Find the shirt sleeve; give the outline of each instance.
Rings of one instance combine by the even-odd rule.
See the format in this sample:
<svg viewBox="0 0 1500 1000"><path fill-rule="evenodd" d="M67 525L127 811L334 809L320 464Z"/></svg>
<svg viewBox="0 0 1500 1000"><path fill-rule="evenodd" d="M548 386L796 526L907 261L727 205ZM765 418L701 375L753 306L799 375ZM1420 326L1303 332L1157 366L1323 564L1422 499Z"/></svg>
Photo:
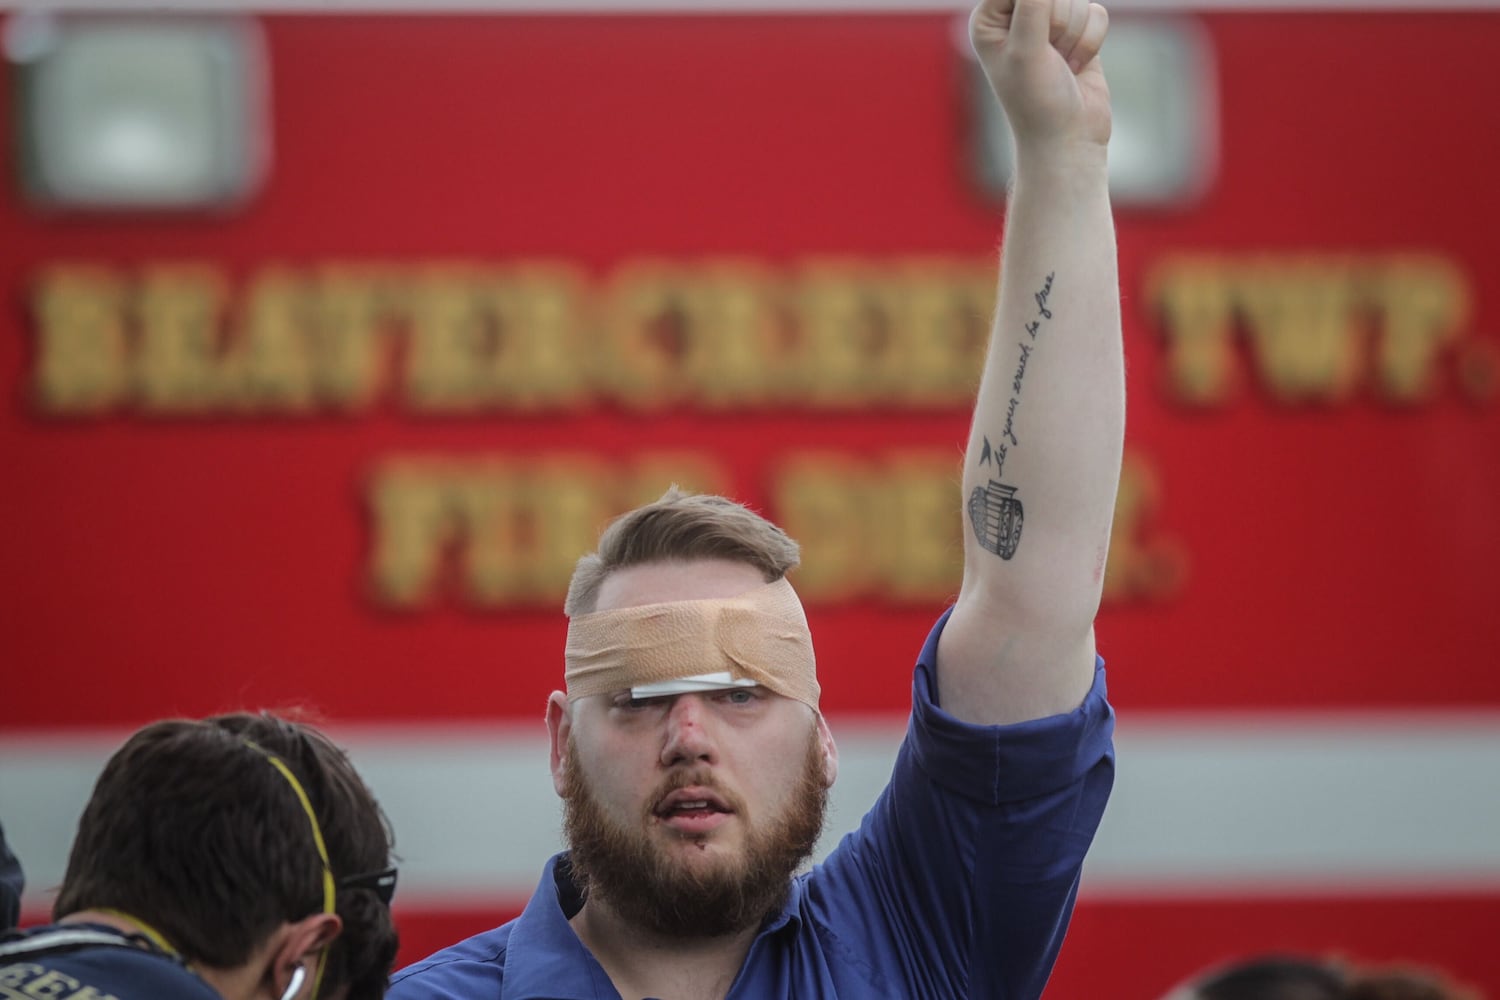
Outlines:
<svg viewBox="0 0 1500 1000"><path fill-rule="evenodd" d="M1057 957L1074 905L1082 862L1101 818L1113 781L1113 713L1107 701L1102 659L1096 663L1093 686L1081 705L1070 713L1012 725L986 726L963 723L941 708L936 699L936 647L948 614L944 613L924 645L914 676L912 716L889 785L856 832L849 834L809 880L810 899L821 912L821 933L830 949L864 968L873 990L885 995L937 997L984 996L1010 999L1039 997Z"/></svg>

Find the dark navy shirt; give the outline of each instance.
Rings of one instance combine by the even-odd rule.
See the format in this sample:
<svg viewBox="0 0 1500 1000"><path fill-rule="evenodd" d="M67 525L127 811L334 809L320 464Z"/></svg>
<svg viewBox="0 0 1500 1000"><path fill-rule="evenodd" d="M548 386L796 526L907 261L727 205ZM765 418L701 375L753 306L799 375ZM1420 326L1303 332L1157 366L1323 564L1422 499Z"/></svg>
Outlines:
<svg viewBox="0 0 1500 1000"><path fill-rule="evenodd" d="M996 998L1026 1000L1040 996L1058 953L1073 908L1082 861L1099 822L1113 781L1113 714L1107 702L1102 661L1097 662L1093 687L1081 707L1068 714L1006 726L966 725L937 706L935 679L936 648L946 613L927 639L916 668L911 719L890 783L857 831L848 834L823 862L794 880L786 903L757 935L728 996L733 1000L776 998ZM568 875L566 854L549 860L537 890L519 918L443 950L395 974L389 1000L540 1000L619 1000L618 992L567 922L582 902Z"/></svg>
<svg viewBox="0 0 1500 1000"><path fill-rule="evenodd" d="M0 998L53 998L63 1000L221 1000L220 994L177 960L138 937L129 937L110 927L81 923L43 927L0 938Z"/></svg>

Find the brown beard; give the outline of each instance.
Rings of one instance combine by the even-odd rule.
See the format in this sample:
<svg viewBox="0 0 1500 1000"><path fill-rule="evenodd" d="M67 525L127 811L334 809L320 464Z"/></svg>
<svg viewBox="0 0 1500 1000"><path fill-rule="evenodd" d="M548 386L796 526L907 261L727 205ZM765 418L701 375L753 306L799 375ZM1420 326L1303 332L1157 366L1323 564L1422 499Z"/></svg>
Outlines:
<svg viewBox="0 0 1500 1000"><path fill-rule="evenodd" d="M828 794L823 778L823 754L817 727L812 732L802 774L783 813L748 829L744 857L739 861L695 868L675 861L654 845L646 831L658 820L653 809L670 791L694 785L714 790L742 819L746 816L741 802L719 785L711 772L693 768L673 772L644 806L640 827L629 827L609 819L577 764L578 756L570 738L568 767L564 770L565 829L575 885L586 899L597 899L628 923L666 937L700 939L723 936L755 926L784 905L793 873L811 854L823 826Z"/></svg>

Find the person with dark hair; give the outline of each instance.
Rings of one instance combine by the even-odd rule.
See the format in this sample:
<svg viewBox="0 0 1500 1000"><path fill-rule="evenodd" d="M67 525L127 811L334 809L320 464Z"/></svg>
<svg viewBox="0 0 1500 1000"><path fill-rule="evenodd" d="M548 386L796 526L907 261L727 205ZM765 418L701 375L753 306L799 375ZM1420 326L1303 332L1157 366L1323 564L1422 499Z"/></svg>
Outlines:
<svg viewBox="0 0 1500 1000"><path fill-rule="evenodd" d="M9 935L0 943L0 995L129 1000L248 1000L252 998L380 1000L398 945L388 908L395 881L390 824L343 752L314 728L270 715L235 714L200 721L174 720L155 723L136 732L107 762L81 818L49 926Z"/></svg>
<svg viewBox="0 0 1500 1000"><path fill-rule="evenodd" d="M1172 994L1171 1000L1341 1000L1345 995L1345 977L1341 971L1330 965L1298 956L1284 955L1267 955L1239 962L1211 972L1198 982L1180 988Z"/></svg>
<svg viewBox="0 0 1500 1000"><path fill-rule="evenodd" d="M13 927L19 922L20 906L25 884L24 874L18 860L5 840L3 826L0 826L0 932Z"/></svg>
<svg viewBox="0 0 1500 1000"><path fill-rule="evenodd" d="M1016 175L1007 216L998 305L963 465L964 575L955 605L942 615L916 658L911 721L890 782L863 822L818 866L799 874L822 828L827 791L837 775L837 749L821 709L812 640L801 602L787 575L799 562L798 545L765 518L725 498L670 494L615 521L578 565L566 601L565 690L552 693L546 710L553 786L563 801L567 851L548 862L534 896L518 919L453 946L397 974L390 995L397 1000L488 997L695 1000L843 997L868 998L1040 997L1067 929L1083 864L1113 782L1112 719L1093 635L1121 460L1124 412L1123 349L1106 157L1111 108L1098 54L1108 23L1103 8L1086 0L983 0L970 19L971 42L1015 135Z"/></svg>
<svg viewBox="0 0 1500 1000"><path fill-rule="evenodd" d="M1472 1000L1472 994L1446 983L1441 977L1424 971L1396 969L1358 969L1342 963L1295 955L1271 954L1243 960L1215 969L1173 992L1166 1000Z"/></svg>
<svg viewBox="0 0 1500 1000"><path fill-rule="evenodd" d="M392 857L393 835L387 818L343 751L319 730L266 713L217 716L207 721L277 755L305 777L308 795L317 806L317 816L336 881L336 911L343 928L326 955L321 996L366 1000L379 1000L385 994L399 943L389 907L397 879Z"/></svg>

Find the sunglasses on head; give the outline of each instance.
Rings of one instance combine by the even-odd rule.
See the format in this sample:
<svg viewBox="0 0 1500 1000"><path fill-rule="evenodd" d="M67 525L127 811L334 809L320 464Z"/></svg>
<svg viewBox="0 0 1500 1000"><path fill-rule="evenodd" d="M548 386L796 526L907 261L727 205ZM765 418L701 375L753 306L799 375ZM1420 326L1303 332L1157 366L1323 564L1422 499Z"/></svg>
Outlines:
<svg viewBox="0 0 1500 1000"><path fill-rule="evenodd" d="M392 866L380 871L349 876L337 880L337 886L342 889L367 889L375 893L382 904L389 906L393 897L396 886L398 872L396 867Z"/></svg>

